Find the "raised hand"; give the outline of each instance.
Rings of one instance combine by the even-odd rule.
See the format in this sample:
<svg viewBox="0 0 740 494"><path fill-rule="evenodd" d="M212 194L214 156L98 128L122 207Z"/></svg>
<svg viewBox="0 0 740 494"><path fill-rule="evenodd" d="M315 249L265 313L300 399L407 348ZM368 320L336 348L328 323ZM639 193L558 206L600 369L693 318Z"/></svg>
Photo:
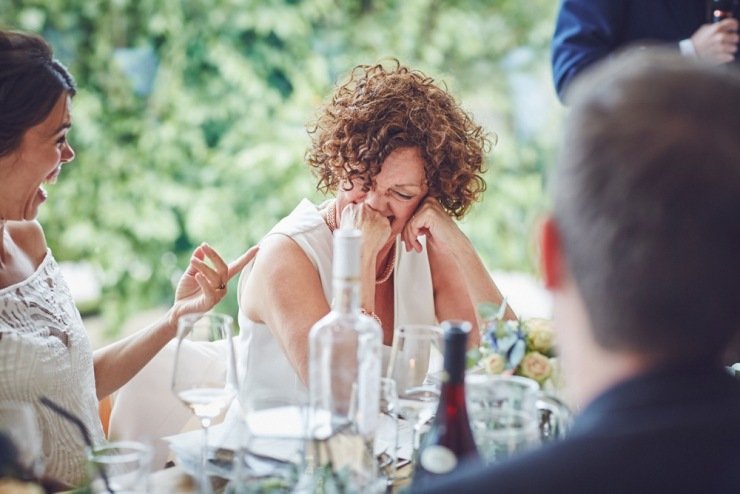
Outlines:
<svg viewBox="0 0 740 494"><path fill-rule="evenodd" d="M193 253L188 268L179 281L175 296L175 302L171 310L170 320L176 321L183 315L190 313L207 311L220 302L227 293L226 286L230 279L240 272L257 254L259 247L254 246L228 265L212 247L204 243L196 248ZM206 262L206 258L210 261L210 265Z"/></svg>
<svg viewBox="0 0 740 494"><path fill-rule="evenodd" d="M344 208L340 216L340 226L349 222L362 232L363 238L363 251L369 255L376 255L385 244L389 241L391 233L390 222L385 216L374 210L366 203L355 204L351 203Z"/></svg>
<svg viewBox="0 0 740 494"><path fill-rule="evenodd" d="M422 246L417 237L425 235L428 243L433 243L438 247L453 247L453 242L460 239L463 235L455 222L443 209L436 199L427 197L418 208L415 214L406 224L401 235L407 251L414 250L421 252Z"/></svg>
<svg viewBox="0 0 740 494"><path fill-rule="evenodd" d="M718 64L732 62L738 49L738 20L733 18L728 18L717 23L702 25L691 37L697 56Z"/></svg>

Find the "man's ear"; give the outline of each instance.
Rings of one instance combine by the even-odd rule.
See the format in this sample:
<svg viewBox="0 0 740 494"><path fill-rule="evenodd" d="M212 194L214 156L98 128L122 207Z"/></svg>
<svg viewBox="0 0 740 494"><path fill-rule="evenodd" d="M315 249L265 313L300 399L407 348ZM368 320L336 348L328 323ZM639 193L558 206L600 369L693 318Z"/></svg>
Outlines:
<svg viewBox="0 0 740 494"><path fill-rule="evenodd" d="M560 235L557 225L553 217L550 215L544 219L540 225L539 234L539 245L540 267L545 287L550 290L554 290L562 287L565 280L566 270Z"/></svg>

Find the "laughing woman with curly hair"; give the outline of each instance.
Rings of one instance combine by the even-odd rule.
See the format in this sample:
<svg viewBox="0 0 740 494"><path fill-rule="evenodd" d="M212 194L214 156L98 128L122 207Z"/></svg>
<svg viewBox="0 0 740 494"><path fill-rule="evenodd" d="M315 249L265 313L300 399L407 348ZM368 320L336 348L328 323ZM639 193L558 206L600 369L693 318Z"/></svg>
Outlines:
<svg viewBox="0 0 740 494"><path fill-rule="evenodd" d="M244 269L239 285L241 356L247 393L269 390L291 396L305 396L308 364L308 336L311 326L330 311L331 291L332 231L342 225L342 211L352 203L359 212L354 220L363 235L362 270L362 309L380 320L384 345L391 345L394 327L408 323L433 324L446 319L476 320L475 305L482 301L502 302L502 296L470 242L456 224L487 187L481 175L484 170L484 152L489 142L484 132L456 102L428 76L398 64L355 67L347 81L337 88L309 130L313 142L306 159L318 178L318 189L336 196L318 206L304 200L261 241L258 257ZM478 331L471 332L471 344L478 344Z"/></svg>

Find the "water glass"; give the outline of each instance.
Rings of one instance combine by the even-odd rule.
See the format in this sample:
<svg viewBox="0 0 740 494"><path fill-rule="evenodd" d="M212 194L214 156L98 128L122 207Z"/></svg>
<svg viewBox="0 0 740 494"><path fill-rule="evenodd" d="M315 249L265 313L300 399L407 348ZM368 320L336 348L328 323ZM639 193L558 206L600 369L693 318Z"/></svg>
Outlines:
<svg viewBox="0 0 740 494"><path fill-rule="evenodd" d="M149 445L133 441L119 441L103 444L87 450L87 457L89 469L91 492L96 493L139 494L148 493L148 478L153 451Z"/></svg>
<svg viewBox="0 0 740 494"><path fill-rule="evenodd" d="M471 427L481 456L488 462L497 461L538 445L544 441L555 438L553 434L557 431L557 436L564 434L570 419L570 412L559 400L541 391L538 384L533 380L517 376L483 375L467 375L466 380L466 398Z"/></svg>
<svg viewBox="0 0 740 494"><path fill-rule="evenodd" d="M539 441L539 432L536 405L536 397L539 387L534 380L513 376L468 375L466 379L466 394L469 417L478 448L482 456L488 461L496 461L528 448Z"/></svg>
<svg viewBox="0 0 740 494"><path fill-rule="evenodd" d="M0 434L4 435L12 444L15 449L15 461L18 467L22 470L21 475L30 479L40 479L43 473L44 465L42 451L42 438L37 424L35 411L31 403L13 402L2 402L0 406Z"/></svg>
<svg viewBox="0 0 740 494"><path fill-rule="evenodd" d="M399 402L399 416L413 425L411 441L414 453L418 450L420 433L425 424L432 419L438 405L443 363L443 334L440 327L427 325L401 325L394 332L387 376L395 381Z"/></svg>

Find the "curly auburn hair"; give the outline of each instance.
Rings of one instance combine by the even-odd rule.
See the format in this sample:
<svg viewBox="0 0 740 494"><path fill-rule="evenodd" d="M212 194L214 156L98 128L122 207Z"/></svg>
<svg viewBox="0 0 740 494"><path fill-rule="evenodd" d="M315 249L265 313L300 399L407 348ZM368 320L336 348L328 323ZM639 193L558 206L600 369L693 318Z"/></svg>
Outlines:
<svg viewBox="0 0 740 494"><path fill-rule="evenodd" d="M393 60L395 67L387 68L381 64L356 66L351 72L348 80L336 89L329 103L324 106L317 119L308 129L313 143L306 156L314 174L319 178L317 189L325 193L334 192L341 186L351 188L352 179L361 179L365 191L370 190L383 162L395 148L418 147L424 163L429 195L437 199L448 214L460 220L487 187L481 175L485 171L483 156L490 142L482 128L460 107L446 90L435 85L433 79L420 72L402 66L398 60Z"/></svg>

